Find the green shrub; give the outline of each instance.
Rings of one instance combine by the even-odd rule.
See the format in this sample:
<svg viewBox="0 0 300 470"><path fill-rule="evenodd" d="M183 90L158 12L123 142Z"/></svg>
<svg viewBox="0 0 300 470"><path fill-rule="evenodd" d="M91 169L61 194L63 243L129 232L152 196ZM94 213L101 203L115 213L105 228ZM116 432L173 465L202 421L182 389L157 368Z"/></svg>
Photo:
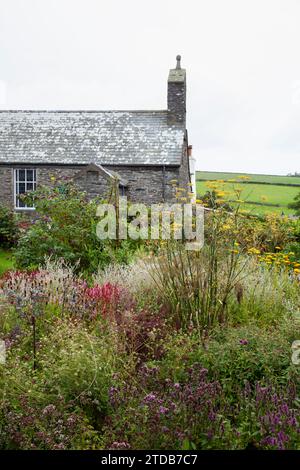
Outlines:
<svg viewBox="0 0 300 470"><path fill-rule="evenodd" d="M289 255L291 260L296 262L300 262L300 243L299 241L295 241L286 245L284 248L284 252L289 253L294 253Z"/></svg>
<svg viewBox="0 0 300 470"><path fill-rule="evenodd" d="M92 408L96 414L106 415L108 392L112 375L121 362L121 357L116 355L117 347L117 341L113 334L102 332L101 337L88 331L83 325L74 327L69 324L62 323L59 327L59 331L53 332L50 338L45 336L41 342L41 352L39 356L39 364L42 369L48 396L62 395L66 401L74 401L80 403L88 409Z"/></svg>
<svg viewBox="0 0 300 470"><path fill-rule="evenodd" d="M253 384L260 381L265 381L273 384L286 386L292 378L300 386L300 370L292 364L291 359L292 352L291 347L293 341L300 339L300 320L294 319L283 320L274 327L262 328L254 324L234 328L230 327L216 329L208 342L203 346L197 337L192 335L180 335L171 337L169 343L165 343L166 355L161 365L161 372L166 377L172 375L172 379L179 381L184 379L187 366L197 363L208 369L209 377L213 380L219 380L227 394L228 401L244 387L246 382Z"/></svg>
<svg viewBox="0 0 300 470"><path fill-rule="evenodd" d="M152 269L153 277L161 296L169 306L173 314L174 322L177 326L186 330L191 327L197 328L202 337L206 336L209 330L218 323L226 323L230 317L228 307L230 300L234 294L234 288L244 274L243 273L247 259L242 258L242 251L236 237L239 232L241 219L237 210L231 214L229 222L227 211L222 209L209 214L206 220L206 243L201 250L187 250L184 243L172 241L167 243L165 248L160 255L152 260Z"/></svg>
<svg viewBox="0 0 300 470"><path fill-rule="evenodd" d="M132 241L100 240L96 234L96 227L99 220L96 216L97 205L101 202L97 200L89 201L84 193L80 192L72 183L65 183L63 192L59 186L54 188L48 187L42 187L34 193L34 201L37 214L30 227L21 237L15 252L16 263L18 268L35 268L44 263L46 257L51 257L55 260L62 258L67 262L75 266L77 271L94 272L113 261L123 263L129 262L139 242Z"/></svg>
<svg viewBox="0 0 300 470"><path fill-rule="evenodd" d="M283 322L274 329L262 330L255 325L239 328L220 329L214 332L214 337L206 343L205 347L199 343L199 338L190 333L173 334L166 345L166 354L163 360L144 364L134 372L134 377L130 376L127 371L115 381L115 386L111 389L110 400L113 411L104 430L105 448L162 449L244 449L251 446L261 449L299 449L300 416L297 398L299 391L299 369L291 363L291 343L300 336L300 322Z"/></svg>
<svg viewBox="0 0 300 470"><path fill-rule="evenodd" d="M104 327L99 329L99 333L88 331L84 325L79 322L63 321L52 318L51 322L42 316L39 321L37 348L37 368L33 371L31 357L28 348L28 341L30 337L22 324L16 336L16 332L12 331L8 341L11 345L7 352L7 361L5 366L0 366L0 448L37 448L41 449L78 448L92 448L97 440L97 434L108 411L109 390L113 374L123 366L122 356L115 334ZM66 438L61 440L57 434L59 428ZM69 427L70 417L75 422ZM15 432L18 432L19 439L15 439ZM15 313L11 311L10 315L14 318ZM41 433L47 436L41 439Z"/></svg>
<svg viewBox="0 0 300 470"><path fill-rule="evenodd" d="M300 215L300 193L296 195L293 202L289 204L288 203L288 207L295 210L295 214L298 215Z"/></svg>
<svg viewBox="0 0 300 470"><path fill-rule="evenodd" d="M291 279L290 273L284 268L267 268L253 260L249 264L244 278L236 287L236 296L238 301L231 302L229 307L230 313L230 319L233 324L243 324L254 321L263 326L275 324L286 316L290 316L296 313L299 309L300 295L298 282Z"/></svg>
<svg viewBox="0 0 300 470"><path fill-rule="evenodd" d="M12 211L5 207L0 205L0 247L6 247L4 248L12 247L16 242L19 236L19 232L16 217Z"/></svg>

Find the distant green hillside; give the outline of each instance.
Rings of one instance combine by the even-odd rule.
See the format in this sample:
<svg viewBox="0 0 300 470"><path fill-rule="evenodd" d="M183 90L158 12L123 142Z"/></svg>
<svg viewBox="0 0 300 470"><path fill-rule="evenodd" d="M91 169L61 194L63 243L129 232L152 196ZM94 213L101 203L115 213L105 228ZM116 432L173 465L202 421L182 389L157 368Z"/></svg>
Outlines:
<svg viewBox="0 0 300 470"><path fill-rule="evenodd" d="M300 177L269 175L248 174L224 172L205 172L197 172L196 178L197 180L197 193L200 198L204 195L207 190L207 181L222 180L226 181L225 187L229 191L237 184L242 185L242 194L241 198L246 202L245 209L249 209L252 213L261 214L270 212L283 213L286 215L292 214L295 212L287 207L287 206L300 191ZM247 175L247 179L240 178Z"/></svg>
<svg viewBox="0 0 300 470"><path fill-rule="evenodd" d="M204 172L197 171L197 180L201 179L206 180L233 179L237 179L241 176L249 176L249 182L269 183L280 184L284 184L288 185L295 184L300 186L300 177L287 176L269 175L256 174L242 173L220 172L212 172L202 171Z"/></svg>

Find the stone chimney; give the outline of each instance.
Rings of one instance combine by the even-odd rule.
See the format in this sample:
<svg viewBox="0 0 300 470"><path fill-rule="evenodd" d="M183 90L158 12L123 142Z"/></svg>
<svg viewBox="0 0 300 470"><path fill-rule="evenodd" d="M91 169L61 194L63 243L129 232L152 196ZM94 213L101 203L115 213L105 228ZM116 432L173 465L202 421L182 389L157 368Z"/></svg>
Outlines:
<svg viewBox="0 0 300 470"><path fill-rule="evenodd" d="M169 122L181 124L185 127L186 123L186 70L181 68L181 56L177 55L176 59L177 61L176 68L170 70L168 80L168 100Z"/></svg>

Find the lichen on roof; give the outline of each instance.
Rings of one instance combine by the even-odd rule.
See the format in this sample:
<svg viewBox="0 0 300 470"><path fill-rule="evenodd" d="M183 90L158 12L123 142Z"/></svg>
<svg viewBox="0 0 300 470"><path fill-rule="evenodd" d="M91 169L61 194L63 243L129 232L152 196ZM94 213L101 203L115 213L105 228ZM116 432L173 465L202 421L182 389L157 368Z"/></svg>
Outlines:
<svg viewBox="0 0 300 470"><path fill-rule="evenodd" d="M170 124L167 111L0 111L0 163L49 164L69 164L73 165L93 163L104 165L181 165L182 149L185 129L179 124Z"/></svg>

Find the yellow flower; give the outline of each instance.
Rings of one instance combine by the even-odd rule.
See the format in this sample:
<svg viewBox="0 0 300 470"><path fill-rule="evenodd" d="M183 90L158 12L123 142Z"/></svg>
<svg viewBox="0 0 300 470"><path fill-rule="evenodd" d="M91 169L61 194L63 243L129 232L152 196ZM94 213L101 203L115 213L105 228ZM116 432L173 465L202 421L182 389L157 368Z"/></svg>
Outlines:
<svg viewBox="0 0 300 470"><path fill-rule="evenodd" d="M250 248L248 251L249 254L260 254L260 250L257 249L253 247L254 248Z"/></svg>
<svg viewBox="0 0 300 470"><path fill-rule="evenodd" d="M181 224L179 224L175 222L174 222L171 224L174 229L182 228L184 226Z"/></svg>
<svg viewBox="0 0 300 470"><path fill-rule="evenodd" d="M295 268L294 271L295 274L300 274L300 269L299 268Z"/></svg>
<svg viewBox="0 0 300 470"><path fill-rule="evenodd" d="M239 179L242 180L249 180L250 178L250 177L246 175L243 175L239 176Z"/></svg>

